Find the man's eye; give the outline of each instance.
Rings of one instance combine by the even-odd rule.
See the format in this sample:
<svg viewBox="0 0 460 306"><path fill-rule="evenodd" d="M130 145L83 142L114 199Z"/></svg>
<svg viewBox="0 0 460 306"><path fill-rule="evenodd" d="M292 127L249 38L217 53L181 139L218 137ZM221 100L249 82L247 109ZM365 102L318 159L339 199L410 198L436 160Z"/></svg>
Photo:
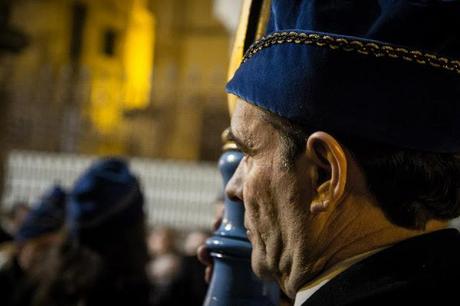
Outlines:
<svg viewBox="0 0 460 306"><path fill-rule="evenodd" d="M238 151L240 151L244 156L248 155L247 151L243 148L239 146L237 146Z"/></svg>
<svg viewBox="0 0 460 306"><path fill-rule="evenodd" d="M248 159L247 158L251 157L251 154L248 152L242 152L244 157L244 158Z"/></svg>

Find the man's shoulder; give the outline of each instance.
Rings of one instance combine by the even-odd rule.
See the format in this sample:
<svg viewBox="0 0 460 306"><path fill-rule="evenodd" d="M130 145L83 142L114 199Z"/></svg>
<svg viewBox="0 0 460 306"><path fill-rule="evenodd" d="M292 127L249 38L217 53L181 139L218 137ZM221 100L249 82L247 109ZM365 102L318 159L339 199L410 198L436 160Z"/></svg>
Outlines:
<svg viewBox="0 0 460 306"><path fill-rule="evenodd" d="M434 301L438 302L460 296L460 292L456 288L455 281L460 275L460 233L454 229L447 229L415 237L399 243L372 256L354 265L336 277L319 290L303 305L307 306L320 305L380 305L408 300L417 301L419 305L428 305Z"/></svg>

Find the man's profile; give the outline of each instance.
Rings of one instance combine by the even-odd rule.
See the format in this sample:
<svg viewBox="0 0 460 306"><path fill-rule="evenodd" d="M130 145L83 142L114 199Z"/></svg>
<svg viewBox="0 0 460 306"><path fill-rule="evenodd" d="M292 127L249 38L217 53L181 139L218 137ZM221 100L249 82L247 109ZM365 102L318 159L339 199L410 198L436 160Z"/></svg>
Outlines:
<svg viewBox="0 0 460 306"><path fill-rule="evenodd" d="M379 305L410 301L413 305L440 304L456 296L455 280L460 272L460 233L447 227L448 221L460 214L460 86L460 40L456 32L460 25L460 1L288 1L274 0L266 37L252 45L226 89L239 98L231 123L232 138L245 156L227 187L227 196L243 200L246 209L245 224L253 248L251 262L254 272L261 277L276 279L284 292L296 300L296 305Z"/></svg>

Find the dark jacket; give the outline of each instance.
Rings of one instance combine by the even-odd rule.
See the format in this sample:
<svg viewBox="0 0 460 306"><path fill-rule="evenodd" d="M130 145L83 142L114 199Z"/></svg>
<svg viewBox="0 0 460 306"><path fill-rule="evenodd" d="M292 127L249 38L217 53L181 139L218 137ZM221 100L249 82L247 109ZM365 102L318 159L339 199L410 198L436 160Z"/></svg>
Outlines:
<svg viewBox="0 0 460 306"><path fill-rule="evenodd" d="M305 302L302 306L313 306L370 305L428 305L432 306L445 305L460 305L460 233L454 229L446 229L412 238L399 243L359 262L330 281L322 287Z"/></svg>

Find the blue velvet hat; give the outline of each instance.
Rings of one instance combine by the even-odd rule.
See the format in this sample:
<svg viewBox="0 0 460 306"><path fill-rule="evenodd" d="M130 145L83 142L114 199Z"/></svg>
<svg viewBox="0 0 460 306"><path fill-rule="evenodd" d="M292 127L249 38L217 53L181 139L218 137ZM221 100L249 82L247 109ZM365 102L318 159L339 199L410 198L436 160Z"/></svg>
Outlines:
<svg viewBox="0 0 460 306"><path fill-rule="evenodd" d="M124 160L117 158L106 158L96 162L78 179L69 195L68 208L68 225L71 235L78 235L82 230L89 229L93 229L100 226L116 228L131 224L140 220L144 217L143 206L143 196L140 190L139 183L136 177L132 174Z"/></svg>
<svg viewBox="0 0 460 306"><path fill-rule="evenodd" d="M56 232L63 226L65 219L66 193L62 187L56 185L46 192L37 203L35 203L15 235L15 242L23 242L51 233Z"/></svg>
<svg viewBox="0 0 460 306"><path fill-rule="evenodd" d="M227 85L227 91L246 101L305 127L416 150L435 152L460 152L460 1L450 0L372 0L360 1L338 0L273 0L271 14L266 36L253 44L248 50L238 70Z"/></svg>

